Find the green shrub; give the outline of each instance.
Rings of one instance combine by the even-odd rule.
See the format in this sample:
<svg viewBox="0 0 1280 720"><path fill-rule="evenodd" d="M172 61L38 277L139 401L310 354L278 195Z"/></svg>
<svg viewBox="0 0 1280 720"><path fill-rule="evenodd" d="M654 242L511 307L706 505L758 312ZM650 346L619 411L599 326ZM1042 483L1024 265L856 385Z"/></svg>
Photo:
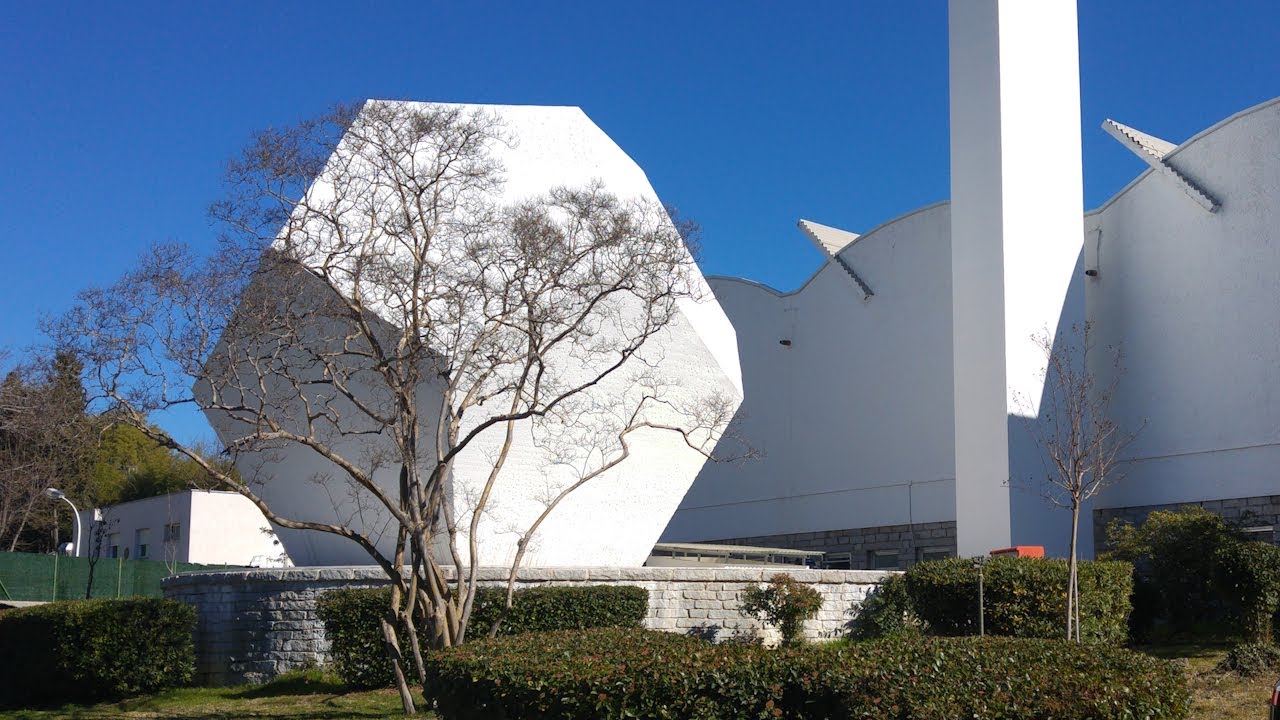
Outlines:
<svg viewBox="0 0 1280 720"><path fill-rule="evenodd" d="M815 617L821 608L823 600L821 593L806 585L799 583L786 573L772 575L767 585L747 587L743 593L739 611L742 615L762 620L778 628L782 636L783 644L788 645L801 642L804 622Z"/></svg>
<svg viewBox="0 0 1280 720"><path fill-rule="evenodd" d="M1280 603L1280 548L1258 541L1236 541L1220 546L1217 555L1220 581L1218 588L1224 600L1239 618L1240 627L1249 642L1267 644L1272 643L1272 622Z"/></svg>
<svg viewBox="0 0 1280 720"><path fill-rule="evenodd" d="M1176 511L1154 511L1137 527L1122 520L1112 520L1107 529L1109 550L1101 555L1105 558L1131 562L1137 569L1137 594L1151 597L1155 602L1141 603L1137 606L1150 614L1135 618L1139 635L1148 635L1157 622L1165 621L1173 632L1186 632L1199 625L1222 621L1225 609L1215 585L1218 577L1218 550L1232 540L1232 530L1221 517L1197 506L1186 506Z"/></svg>
<svg viewBox="0 0 1280 720"><path fill-rule="evenodd" d="M687 637L640 630L608 629L526 635L478 642L437 654L428 672L442 720L634 717L661 718L884 718L893 719L982 717L997 720L1033 718L1186 718L1190 699L1182 671L1171 663L1119 648L1055 641L1002 638L925 638L882 640L856 644L795 646L772 652L755 647L714 645Z"/></svg>
<svg viewBox="0 0 1280 720"><path fill-rule="evenodd" d="M4 658L4 669L0 673L0 706L14 707L35 704L71 701L90 702L152 692L189 683L194 673L193 633L196 619L193 607L176 601L154 598L134 598L118 600L67 601L7 611L0 618L0 658Z"/></svg>
<svg viewBox="0 0 1280 720"><path fill-rule="evenodd" d="M392 591L388 588L373 589L341 589L325 593L317 599L317 614L325 627L326 636L330 642L329 658L334 671L351 687L363 689L391 686L394 682L394 675L381 630L381 620L387 615Z"/></svg>
<svg viewBox="0 0 1280 720"><path fill-rule="evenodd" d="M512 608L503 620L499 633L504 636L528 632L599 627L640 627L648 611L648 592L643 588L628 586L582 586L578 587L543 587L520 590L515 595ZM390 604L390 588L342 589L326 593L317 600L317 611L331 643L330 660L339 676L351 686L361 688L386 687L394 683L393 668L387 655L380 625ZM505 606L505 589L484 587L478 589L467 634L473 639L486 637L492 622L501 615Z"/></svg>
<svg viewBox="0 0 1280 720"><path fill-rule="evenodd" d="M1065 636L1066 596L1068 565L1065 559L995 557L984 565L983 582L986 632L992 635L1031 638L1056 638ZM978 634L978 572L969 559L953 558L916 564L906 572L906 586L912 609L928 626L932 634L949 636ZM1127 637L1132 587L1132 566L1122 562L1081 561L1078 568L1081 609L1081 639L1112 644L1124 643Z"/></svg>
<svg viewBox="0 0 1280 720"><path fill-rule="evenodd" d="M1260 643L1242 643L1233 647L1216 667L1217 672L1231 672L1244 676L1252 676L1280 669L1280 649L1273 645Z"/></svg>
<svg viewBox="0 0 1280 720"><path fill-rule="evenodd" d="M1134 637L1147 640L1154 632L1176 637L1219 637L1224 633L1240 636L1254 642L1270 642L1272 619L1280 605L1280 550L1265 543L1245 539L1221 517L1198 506L1185 506L1176 511L1154 511L1139 527L1117 519L1108 526L1108 557L1134 562L1136 570Z"/></svg>
<svg viewBox="0 0 1280 720"><path fill-rule="evenodd" d="M907 590L905 575L897 574L890 576L849 612L852 617L847 627L849 639L858 641L882 638L918 636L923 632L925 625L914 613Z"/></svg>
<svg viewBox="0 0 1280 720"><path fill-rule="evenodd" d="M511 635L529 632L606 627L641 627L648 610L648 590L633 586L570 586L566 587L540 587L524 589L515 594L513 606L502 620L498 635ZM475 601L468 634L475 638L487 636L493 621L502 615L505 605L505 590L498 588L481 588Z"/></svg>

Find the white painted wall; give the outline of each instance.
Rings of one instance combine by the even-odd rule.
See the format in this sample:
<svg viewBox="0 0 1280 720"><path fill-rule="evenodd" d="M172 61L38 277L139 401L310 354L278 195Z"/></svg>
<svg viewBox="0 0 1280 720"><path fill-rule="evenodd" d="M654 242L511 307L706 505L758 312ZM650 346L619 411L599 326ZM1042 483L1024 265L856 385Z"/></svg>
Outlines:
<svg viewBox="0 0 1280 720"><path fill-rule="evenodd" d="M839 254L875 292L868 301L840 265L828 261L801 289L785 294L736 278L711 278L718 300L736 327L746 393L738 418L741 431L762 456L758 461L706 465L662 537L665 541L701 540L954 519L950 352L950 281L948 208L944 203L903 216L865 234Z"/></svg>
<svg viewBox="0 0 1280 720"><path fill-rule="evenodd" d="M1280 103L1279 98L1240 113L1186 141L1166 157L1167 162L1221 202L1218 213L1208 214L1164 175L1148 171L1087 218L1086 265L1098 269L1098 278L1086 280L1089 316L1095 320L1099 343L1120 345L1126 369L1119 382L1113 416L1122 427L1141 430L1128 455L1134 461L1120 469L1127 476L1099 499L1102 508L1277 494L1280 490L1275 469L1280 465L1280 292ZM1106 376L1111 367L1101 362L1093 370Z"/></svg>
<svg viewBox="0 0 1280 720"><path fill-rule="evenodd" d="M174 562L269 567L281 567L283 550L274 537L261 532L270 525L258 509L244 497L234 492L192 490L118 504L101 509L104 531L100 556L111 557L111 536L119 537L119 555L126 558ZM94 510L80 512L85 534L86 552L93 552ZM165 525L177 524L180 530L176 541L165 542ZM140 533L149 540L146 558L140 557L136 541Z"/></svg>

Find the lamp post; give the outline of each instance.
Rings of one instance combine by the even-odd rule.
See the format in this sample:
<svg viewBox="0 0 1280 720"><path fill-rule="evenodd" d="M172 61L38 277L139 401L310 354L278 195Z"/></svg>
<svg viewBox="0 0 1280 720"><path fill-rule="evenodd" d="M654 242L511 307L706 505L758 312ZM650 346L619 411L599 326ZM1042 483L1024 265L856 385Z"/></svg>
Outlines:
<svg viewBox="0 0 1280 720"><path fill-rule="evenodd" d="M65 493L58 489L50 487L45 490L44 494L51 499L66 501L71 507L73 511L73 515L75 535L72 557L78 557L81 549L81 523L78 511L70 499L66 497Z"/></svg>
<svg viewBox="0 0 1280 720"><path fill-rule="evenodd" d="M973 567L977 570L978 576L979 624L979 632L980 636L985 636L985 630L984 586L983 568L988 559L986 556L977 556L972 559Z"/></svg>

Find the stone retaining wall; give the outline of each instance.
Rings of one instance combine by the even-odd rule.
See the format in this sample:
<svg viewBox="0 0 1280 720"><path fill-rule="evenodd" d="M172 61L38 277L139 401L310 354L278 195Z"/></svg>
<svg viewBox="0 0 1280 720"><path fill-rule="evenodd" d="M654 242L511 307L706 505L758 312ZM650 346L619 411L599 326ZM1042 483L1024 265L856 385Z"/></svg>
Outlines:
<svg viewBox="0 0 1280 720"><path fill-rule="evenodd" d="M326 567L183 573L163 581L164 596L194 605L198 616L196 635L197 680L209 685L264 681L280 673L326 660L329 645L315 611L317 595L340 587L373 587L388 584L377 567ZM853 607L890 573L866 571L811 570L774 568L528 568L519 573L518 588L551 585L632 585L647 588L650 598L646 628L695 634L713 638L769 635L759 624L741 617L737 610L743 589L784 571L819 590L825 598L819 616L807 624L806 633L815 638L839 637ZM506 575L502 568L483 569L481 579L486 584L499 583Z"/></svg>

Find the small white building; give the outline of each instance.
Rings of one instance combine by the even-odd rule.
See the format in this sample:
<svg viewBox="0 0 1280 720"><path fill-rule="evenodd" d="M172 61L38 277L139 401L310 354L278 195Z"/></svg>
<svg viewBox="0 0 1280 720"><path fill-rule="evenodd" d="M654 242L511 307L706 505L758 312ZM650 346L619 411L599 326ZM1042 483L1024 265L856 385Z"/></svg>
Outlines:
<svg viewBox="0 0 1280 720"><path fill-rule="evenodd" d="M80 513L86 551L108 558L262 567L284 567L292 564L264 515L251 501L236 492L189 490L182 492L132 501Z"/></svg>

